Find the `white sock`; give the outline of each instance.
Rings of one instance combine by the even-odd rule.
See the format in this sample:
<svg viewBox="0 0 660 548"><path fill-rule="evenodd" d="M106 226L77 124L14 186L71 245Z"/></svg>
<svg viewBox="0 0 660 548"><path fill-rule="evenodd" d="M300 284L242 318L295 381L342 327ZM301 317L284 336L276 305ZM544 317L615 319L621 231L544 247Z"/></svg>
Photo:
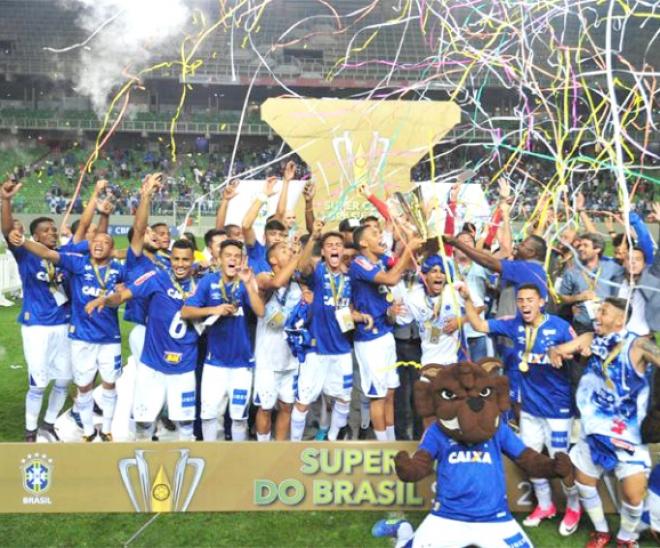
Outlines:
<svg viewBox="0 0 660 548"><path fill-rule="evenodd" d="M414 532L412 525L408 522L404 520L397 529L397 534L395 548L402 548L408 545L411 540L413 536Z"/></svg>
<svg viewBox="0 0 660 548"><path fill-rule="evenodd" d="M620 512L620 528L616 538L625 541L636 540L638 536L636 530L640 522L643 510L643 504L633 506L622 500Z"/></svg>
<svg viewBox="0 0 660 548"><path fill-rule="evenodd" d="M271 440L271 433L270 431L264 434L261 434L257 432L257 441L262 442L267 442Z"/></svg>
<svg viewBox="0 0 660 548"><path fill-rule="evenodd" d="M548 510L552 505L552 494L550 484L547 479L535 478L531 480L535 495L537 499L538 505L542 510Z"/></svg>
<svg viewBox="0 0 660 548"><path fill-rule="evenodd" d="M102 408L103 414L102 433L111 433L112 421L114 414L117 398L116 389L112 388L113 389L102 388Z"/></svg>
<svg viewBox="0 0 660 548"><path fill-rule="evenodd" d="M336 441L340 429L347 425L350 408L350 404L348 403L337 400L333 406L331 420L330 428L328 432L328 441Z"/></svg>
<svg viewBox="0 0 660 548"><path fill-rule="evenodd" d="M301 441L303 437L306 422L306 418L308 411L301 411L294 406L291 417L291 441Z"/></svg>
<svg viewBox="0 0 660 548"><path fill-rule="evenodd" d="M194 441L193 422L191 421L177 421L177 425L179 434L179 441Z"/></svg>
<svg viewBox="0 0 660 548"><path fill-rule="evenodd" d="M218 422L216 418L211 419L202 419L202 425L203 441L217 441L218 435Z"/></svg>
<svg viewBox="0 0 660 548"><path fill-rule="evenodd" d="M69 381L67 380L56 380L53 386L49 397L47 410L44 419L46 423L54 424L66 400Z"/></svg>
<svg viewBox="0 0 660 548"><path fill-rule="evenodd" d="M136 441L151 441L155 428L155 422L149 423L140 422L136 424Z"/></svg>
<svg viewBox="0 0 660 548"><path fill-rule="evenodd" d="M396 441L395 428L392 424L391 426L386 426L386 430L387 440L390 441Z"/></svg>
<svg viewBox="0 0 660 548"><path fill-rule="evenodd" d="M321 405L319 423L319 427L322 429L327 430L330 428L331 420L331 414L328 409L328 401L323 393L321 396Z"/></svg>
<svg viewBox="0 0 660 548"><path fill-rule="evenodd" d="M604 513L601 499L596 488L591 486L584 485L578 482L575 482L578 489L581 505L589 516L593 524L596 531L606 533L610 530L609 529Z"/></svg>
<svg viewBox="0 0 660 548"><path fill-rule="evenodd" d="M361 395L360 401L360 405L361 429L367 429L370 424L370 400Z"/></svg>
<svg viewBox="0 0 660 548"><path fill-rule="evenodd" d="M90 436L94 434L95 430L93 420L93 408L94 404L92 390L82 393L83 392L78 392L77 400L78 410L83 428L83 434L86 436Z"/></svg>
<svg viewBox="0 0 660 548"><path fill-rule="evenodd" d="M246 441L247 437L247 419L237 420L232 420L231 427L232 441L237 442Z"/></svg>
<svg viewBox="0 0 660 548"><path fill-rule="evenodd" d="M571 487L566 486L562 482L562 488L564 493L566 497L566 508L579 512L580 510L580 505L579 494L578 489L576 484Z"/></svg>
<svg viewBox="0 0 660 548"><path fill-rule="evenodd" d="M387 433L386 430L380 431L374 429L374 433L377 441L388 441Z"/></svg>
<svg viewBox="0 0 660 548"><path fill-rule="evenodd" d="M43 400L45 389L32 386L30 386L26 395L25 418L26 430L35 430L38 426L38 420Z"/></svg>

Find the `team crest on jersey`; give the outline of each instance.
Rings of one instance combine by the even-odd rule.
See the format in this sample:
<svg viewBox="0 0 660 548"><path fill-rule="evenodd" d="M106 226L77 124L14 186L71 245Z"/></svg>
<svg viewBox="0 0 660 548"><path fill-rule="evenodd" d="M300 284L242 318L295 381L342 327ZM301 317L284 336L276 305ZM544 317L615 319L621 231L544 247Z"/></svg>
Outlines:
<svg viewBox="0 0 660 548"><path fill-rule="evenodd" d="M179 364L182 358L182 353L178 352L173 352L167 351L164 355L164 360L169 364Z"/></svg>
<svg viewBox="0 0 660 548"><path fill-rule="evenodd" d="M461 450L450 453L448 460L449 464L468 463L477 463L492 464L492 459L490 453L484 451L468 450Z"/></svg>
<svg viewBox="0 0 660 548"><path fill-rule="evenodd" d="M373 269L375 265L368 261L366 258L360 256L354 259L357 264L365 270L369 271Z"/></svg>
<svg viewBox="0 0 660 548"><path fill-rule="evenodd" d="M134 284L135 286L139 286L141 285L148 280L148 279L156 274L156 271L152 270L152 271L147 272L135 280Z"/></svg>
<svg viewBox="0 0 660 548"><path fill-rule="evenodd" d="M23 504L51 504L50 498L44 494L50 489L52 483L53 467L53 460L44 454L29 454L21 461L22 481L24 490L31 496L23 497Z"/></svg>

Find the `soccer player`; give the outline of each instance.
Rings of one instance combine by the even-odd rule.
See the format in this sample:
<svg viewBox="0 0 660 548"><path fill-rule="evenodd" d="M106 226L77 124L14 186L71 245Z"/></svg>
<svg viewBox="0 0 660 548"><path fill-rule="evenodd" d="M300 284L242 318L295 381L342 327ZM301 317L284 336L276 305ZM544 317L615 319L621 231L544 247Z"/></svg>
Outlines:
<svg viewBox="0 0 660 548"><path fill-rule="evenodd" d="M152 224L151 228L155 234L155 239L157 243L158 251L159 255L164 257L168 257L170 250L171 238L169 228L167 224L162 222Z"/></svg>
<svg viewBox="0 0 660 548"><path fill-rule="evenodd" d="M141 299L146 305L146 332L144 348L141 355L136 356L137 363L132 414L137 426L137 435L139 440L149 440L153 434L157 417L167 401L168 417L177 423L180 441L193 441L193 421L195 417L195 370L197 358L197 333L193 326L181 319L181 309L186 298L195 291L195 282L192 277L193 249L189 241L181 239L174 242L171 254L171 270L153 269L140 276L123 289L108 296L99 297L86 305L86 312L90 314L102 312L106 306L115 308L135 298Z"/></svg>
<svg viewBox="0 0 660 548"><path fill-rule="evenodd" d="M311 259L300 263L300 269L313 293L310 330L311 336L316 343L300 366L297 398L292 412L291 429L291 440L302 441L309 406L323 393L334 400L328 437L332 441L336 440L340 431L348 422L353 381L353 366L350 341L347 333L354 329L355 322L362 322L369 326L373 325L371 317L351 309L351 280L343 263L344 240L341 233L331 232L320 235L319 224L310 240L320 241L322 259L316 263Z"/></svg>
<svg viewBox="0 0 660 548"><path fill-rule="evenodd" d="M433 364L447 365L456 363L461 343L460 336L459 323L463 309L463 299L453 285L448 284L443 259L437 255L432 255L424 261L421 269L424 283L409 292L401 289L400 294L407 309L418 324L420 333L422 354L421 359L422 365ZM477 306L481 306L480 302L476 302Z"/></svg>
<svg viewBox="0 0 660 548"><path fill-rule="evenodd" d="M556 366L564 359L576 353L590 357L578 386L576 399L581 418L581 435L577 444L571 449L570 456L576 468L576 481L582 505L595 527L587 547L598 548L608 545L611 537L597 488L598 480L604 471L613 471L620 482L622 497L620 527L616 538L617 546L636 547L636 530L641 518L651 460L648 447L642 443L640 428L647 412L651 371L650 364L660 367L660 348L652 341L629 332L625 328L627 321L627 304L624 299L609 297L597 309L595 321L595 333L584 333L574 340L550 349L550 358Z"/></svg>
<svg viewBox="0 0 660 548"><path fill-rule="evenodd" d="M277 403L278 410L275 428L275 440L285 440L288 436L291 418L291 412L295 397L295 387L298 375L298 363L292 354L287 342L284 330L286 320L293 309L302 299L302 291L298 280L293 276L300 261L306 262L311 256L315 241L310 237L301 256L294 256L288 243L280 242L271 246L267 253L267 259L272 269L271 273L261 272L257 277L257 282L265 301L265 315L258 319L256 328L254 402L259 407L256 417L257 440L262 441L271 440L271 414Z"/></svg>
<svg viewBox="0 0 660 548"><path fill-rule="evenodd" d="M114 383L121 372L121 342L117 310L107 309L92 317L85 312L85 305L97 297L114 292L116 284L125 282L124 270L121 264L112 259L113 241L108 234L98 233L90 245L90 256L56 251L37 242L27 241L23 238L16 243L35 255L71 273L72 315L69 336L71 340L71 358L73 365L73 379L78 388L77 405L83 427L83 441L91 442L98 435L93 423L93 390L96 373L100 373L103 386L103 421L100 436L103 441L112 441L111 426L117 397Z"/></svg>
<svg viewBox="0 0 660 548"><path fill-rule="evenodd" d="M54 381L42 427L44 433L55 440L59 439L55 431L54 423L66 400L67 389L71 379L71 367L69 343L67 336L70 313L70 305L63 286L63 274L62 270L28 252L23 247L11 245L11 236L16 236L19 241L24 237L21 231L15 229L11 211L11 199L20 189L22 185L12 182L5 182L0 189L0 196L2 200L2 230L10 251L16 260L23 289L23 299L18 321L21 325L21 333L25 358L28 370L29 385L26 397L25 420L25 442L36 442L39 416L45 391L49 383ZM39 217L31 221L29 229L34 241L54 251L58 242L56 225L51 218Z"/></svg>
<svg viewBox="0 0 660 548"><path fill-rule="evenodd" d="M236 441L244 441L247 437L247 417L255 360L249 333L246 314L251 310L257 317L263 317L265 309L257 287L253 272L248 267L242 243L234 240L225 240L221 245L219 261L221 273L209 273L201 279L192 296L187 299L181 311L181 319L186 320L204 320L208 326L208 346L203 368L201 387L201 415L204 441L216 441L218 428L217 418L223 416L229 403L232 439Z"/></svg>
<svg viewBox="0 0 660 548"><path fill-rule="evenodd" d="M382 441L395 440L394 421L394 390L400 385L396 367L396 350L392 326L388 319L388 312L394 301L390 287L399 283L404 272L412 260L414 251L421 245L421 240L410 240L404 253L389 271L383 263L385 247L381 242L381 233L379 229L371 226L361 226L353 233L354 243L361 253L352 261L349 271L352 284L352 301L355 309L367 314L373 319L373 323L358 323L354 338L354 349L360 372L362 393L370 399L370 415L376 438Z"/></svg>
<svg viewBox="0 0 660 548"><path fill-rule="evenodd" d="M479 316L466 287L461 288L466 304L466 316L473 328L479 332L507 337L513 342L512 362L506 365L519 377L521 393L520 435L526 445L539 452L546 447L551 458L558 452L568 452L572 422L574 412L570 386L570 371L560 363L552 365L547 351L556 345L573 340L575 335L569 324L563 319L543 312L545 301L538 286L534 284L524 284L519 287L516 294L518 313L514 318L485 320ZM550 484L547 479L531 478L538 505L522 524L528 527L537 527L543 520L556 516L556 507L552 501ZM563 486L567 499L567 508L559 529L561 536L568 536L577 530L581 513L577 488Z"/></svg>

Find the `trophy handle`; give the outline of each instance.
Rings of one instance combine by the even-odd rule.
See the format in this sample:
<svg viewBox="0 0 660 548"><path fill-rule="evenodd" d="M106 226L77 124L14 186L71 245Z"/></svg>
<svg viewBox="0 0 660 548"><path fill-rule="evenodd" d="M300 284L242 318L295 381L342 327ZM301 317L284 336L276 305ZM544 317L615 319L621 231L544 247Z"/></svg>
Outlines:
<svg viewBox="0 0 660 548"><path fill-rule="evenodd" d="M200 482L203 471L205 467L205 461L201 458L196 457L188 459L187 464L194 468L194 474L193 479L186 498L181 508L181 511L186 511Z"/></svg>
<svg viewBox="0 0 660 548"><path fill-rule="evenodd" d="M129 470L132 466L137 468L137 464L135 459L121 459L118 464L119 472L130 500L136 512L141 512L141 510L133 490L133 486L130 480L129 474Z"/></svg>

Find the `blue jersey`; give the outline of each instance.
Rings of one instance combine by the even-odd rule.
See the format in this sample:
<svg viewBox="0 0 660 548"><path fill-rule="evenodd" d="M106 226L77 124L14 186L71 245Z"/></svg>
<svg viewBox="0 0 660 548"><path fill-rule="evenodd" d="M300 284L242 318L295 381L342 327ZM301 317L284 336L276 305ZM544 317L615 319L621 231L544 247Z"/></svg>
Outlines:
<svg viewBox="0 0 660 548"><path fill-rule="evenodd" d="M310 332L315 345L314 351L321 355L336 355L351 353L351 345L346 335L342 332L336 317L336 310L349 307L352 289L350 277L343 273L332 274L325 263L321 261L317 265L313 274L308 281L310 288L314 294L311 316ZM337 293L336 303L333 291Z"/></svg>
<svg viewBox="0 0 660 548"><path fill-rule="evenodd" d="M495 435L488 441L472 445L466 445L452 439L440 429L437 423L433 423L425 432L420 444L419 448L428 452L437 462L436 500L432 508L432 514L449 519L471 522L490 522L507 521L512 519L508 504L506 492L506 478L503 465L502 452L512 459L518 459L526 447L505 422L501 421Z"/></svg>
<svg viewBox="0 0 660 548"><path fill-rule="evenodd" d="M75 243L71 240L58 248L58 252L63 252L85 254L89 254L89 240L83 239L82 241Z"/></svg>
<svg viewBox="0 0 660 548"><path fill-rule="evenodd" d="M248 258L248 262L250 267L256 275L262 272L270 272L273 270L267 260L267 248L256 239L253 246L247 245L246 247Z"/></svg>
<svg viewBox="0 0 660 548"><path fill-rule="evenodd" d="M659 496L660 496L660 464L656 464L651 473L648 482L648 490Z"/></svg>
<svg viewBox="0 0 660 548"><path fill-rule="evenodd" d="M70 253L60 253L59 265L71 274L72 308L71 325L69 329L69 338L94 343L112 343L121 342L117 310L106 306L101 312L95 311L92 315L88 315L84 308L86 304L104 293L108 294L114 291L116 284L124 282L124 271L122 265L113 259L106 265L95 269L90 256Z"/></svg>
<svg viewBox="0 0 660 548"><path fill-rule="evenodd" d="M502 269L501 276L501 281L512 283L516 289L521 285L528 284L534 284L540 289L542 298L547 301L548 297L547 282L547 275L545 271L544 266L540 261L532 260L500 260Z"/></svg>
<svg viewBox="0 0 660 548"><path fill-rule="evenodd" d="M513 346L507 365L509 370L514 372L520 385L523 411L535 416L549 418L571 418L574 413L570 382L570 372L567 367L553 368L547 353L549 348L572 340L575 336L570 324L557 316L546 314L536 332L529 326L525 325L520 315L509 319L488 319L489 334L504 336L512 340ZM528 371L521 370L521 362L527 365ZM526 348L533 341L530 349Z"/></svg>
<svg viewBox="0 0 660 548"><path fill-rule="evenodd" d="M128 287L134 298L140 298L148 307L148 319L143 352L140 359L143 364L166 374L178 374L192 371L196 368L197 354L197 332L189 323L181 319L180 311L186 295L194 289L194 282L191 278L182 282L176 281L170 271L158 270L151 270L135 280Z"/></svg>
<svg viewBox="0 0 660 548"><path fill-rule="evenodd" d="M587 435L597 434L638 445L642 443L640 428L647 412L652 368L648 366L644 374L637 372L629 356L630 348L638 336L625 331L605 337L595 336L591 346L591 355L577 389L576 400L581 416L582 431Z"/></svg>
<svg viewBox="0 0 660 548"><path fill-rule="evenodd" d="M207 352L204 362L210 365L225 367L253 367L255 363L254 356L246 314L251 310L247 291L243 283L239 281L223 285L221 274L217 273L209 273L200 280L193 295L186 300L185 305L199 307L212 307L224 304L236 304L237 312L231 316L221 316L207 330Z"/></svg>
<svg viewBox="0 0 660 548"><path fill-rule="evenodd" d="M139 255L135 255L131 246L129 246L126 256L125 268L126 280L129 284L136 280L146 273L154 269L167 270L170 264L169 258L161 254L156 254L153 261L143 253ZM148 303L146 299L135 297L126 303L124 315L124 320L139 324L146 325Z"/></svg>
<svg viewBox="0 0 660 548"><path fill-rule="evenodd" d="M23 298L21 310L17 321L24 325L60 325L69 323L70 317L70 305L68 301L58 305L55 294L59 292L63 297L65 293L65 274L61 268L29 252L23 247L13 247L8 247L16 259L23 289Z"/></svg>
<svg viewBox="0 0 660 548"><path fill-rule="evenodd" d="M372 316L374 324L372 329L366 331L364 323L357 324L354 339L356 341L367 341L375 339L393 331L393 326L387 323L387 310L394 301L390 287L375 282L374 278L379 272L387 270L382 260L375 264L370 262L367 258L361 255L355 258L351 264L349 271L353 286L352 299L354 309L361 313L365 313Z"/></svg>

